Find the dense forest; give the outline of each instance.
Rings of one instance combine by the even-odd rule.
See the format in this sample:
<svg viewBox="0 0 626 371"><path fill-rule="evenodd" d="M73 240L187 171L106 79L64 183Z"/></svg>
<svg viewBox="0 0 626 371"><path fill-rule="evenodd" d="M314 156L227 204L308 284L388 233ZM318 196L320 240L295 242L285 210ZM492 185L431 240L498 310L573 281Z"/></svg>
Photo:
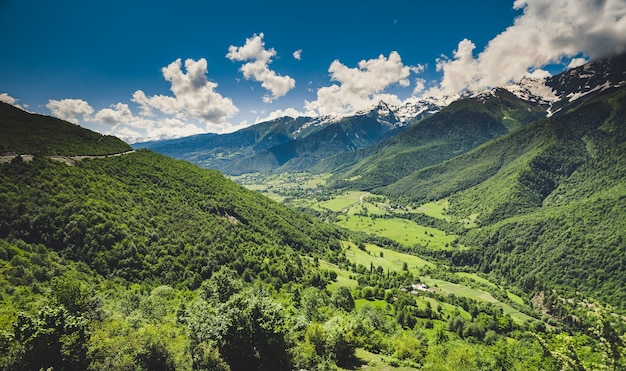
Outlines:
<svg viewBox="0 0 626 371"><path fill-rule="evenodd" d="M421 203L445 198L449 200L448 214L460 219L474 215L480 227L463 234L460 243L474 248L454 253L451 262L456 265L467 265L509 280L518 285L536 281L547 282L590 294L624 310L626 277L623 273L626 232L626 219L623 211L626 194L624 165L626 161L626 90L622 88L587 101L569 113L538 121L446 162L418 171L380 191L401 203Z"/></svg>
<svg viewBox="0 0 626 371"><path fill-rule="evenodd" d="M620 366L620 340L604 312L594 311L583 317L588 329L599 328L601 337L590 331L569 333L568 326L554 322L559 328L549 332L543 320L519 323L491 304L459 297L430 293L419 299L403 290L420 279L406 268L390 271L349 262L339 240L360 238L292 211L240 186L217 173L146 151L121 156L77 162L74 167L37 156L31 163L18 158L2 166L2 203L5 211L0 224L0 259L2 272L0 325L2 329L0 365L6 369L148 369L267 370L355 368L362 362L356 351L381 355L387 364L435 370L478 369L536 369L557 370L569 362L585 367L603 364L610 356ZM320 267L319 260L334 263L349 272L358 283L356 290L341 286L327 287L336 280L336 272ZM580 356L567 345L580 340L592 346Z"/></svg>

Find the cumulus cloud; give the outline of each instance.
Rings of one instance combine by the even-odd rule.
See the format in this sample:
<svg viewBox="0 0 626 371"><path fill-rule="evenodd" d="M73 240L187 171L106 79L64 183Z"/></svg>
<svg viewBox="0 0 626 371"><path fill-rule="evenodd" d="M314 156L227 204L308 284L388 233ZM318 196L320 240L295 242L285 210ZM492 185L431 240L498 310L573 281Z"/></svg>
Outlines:
<svg viewBox="0 0 626 371"><path fill-rule="evenodd" d="M127 104L119 103L110 108L106 108L99 111L95 114L92 121L97 122L106 126L110 127L107 133L118 137L130 143L149 140L166 139L175 137L192 135L206 132L203 128L194 123L189 122L173 117L147 117L134 115Z"/></svg>
<svg viewBox="0 0 626 371"><path fill-rule="evenodd" d="M272 57L276 56L276 52L273 48L266 50L263 40L264 34L254 34L251 38L247 38L246 42L243 46L239 47L233 45L229 46L226 57L232 61L249 61L241 66L240 70L246 79L252 79L262 83L263 88L271 92L271 96L267 95L264 98L264 102L269 103L275 99L286 95L289 91L295 87L295 80L289 76L281 76L269 68L269 64L272 63ZM297 60L296 52L294 56Z"/></svg>
<svg viewBox="0 0 626 371"><path fill-rule="evenodd" d="M301 60L301 57L302 49L301 49L294 51L293 54L294 59L299 60Z"/></svg>
<svg viewBox="0 0 626 371"><path fill-rule="evenodd" d="M195 60L187 59L184 65L186 72L182 71L182 60L178 59L162 69L163 77L170 82L173 95L159 95L149 96L141 90L136 90L131 99L139 108L139 114L134 114L127 103L119 103L100 110L94 114L94 110L85 100L77 99L49 100L47 106L54 116L76 123L94 123L103 125L107 134L115 135L129 142L170 138L197 134L209 131L216 132L224 132L230 124L225 121L239 111L229 98L225 98L215 91L217 84L207 79L207 63L205 59ZM5 99L9 100L8 94Z"/></svg>
<svg viewBox="0 0 626 371"><path fill-rule="evenodd" d="M426 84L426 80L422 78L417 78L415 81L415 86L413 90L413 94L416 95L418 95L422 93L425 89Z"/></svg>
<svg viewBox="0 0 626 371"><path fill-rule="evenodd" d="M268 115L264 117L257 117L255 123L270 121L279 118L287 116L294 118L305 116L305 114L301 112L294 108L288 108L284 109L275 110Z"/></svg>
<svg viewBox="0 0 626 371"><path fill-rule="evenodd" d="M18 103L20 100L15 98L11 96L7 93L1 93L0 96L0 102L3 102L11 105L26 111L28 111L28 105L26 104L23 105Z"/></svg>
<svg viewBox="0 0 626 371"><path fill-rule="evenodd" d="M395 84L404 87L410 86L409 77L411 73L419 73L423 71L424 67L420 65L416 66L405 66L402 62L399 53L392 51L387 58L382 54L378 58L367 60L361 60L356 68L351 68L336 60L332 62L328 70L331 76L331 80L339 83L317 89L317 100L310 102L306 100L305 105L308 115L318 114L322 115L338 113L347 114L366 108L381 100L391 104L400 103L400 99L394 95L382 93L385 89Z"/></svg>
<svg viewBox="0 0 626 371"><path fill-rule="evenodd" d="M567 67L569 69L578 67L583 65L588 62L587 61L585 58L573 58L570 62Z"/></svg>
<svg viewBox="0 0 626 371"><path fill-rule="evenodd" d="M227 118L237 113L238 109L229 98L225 98L215 91L217 84L208 80L206 76L207 72L207 61L203 57L199 60L187 59L185 63L186 74L182 69L182 61L178 59L162 69L162 73L165 79L171 83L171 90L175 96L156 95L148 97L142 90L138 90L133 94L132 101L141 105L143 116L151 116L155 109L163 113L181 118L189 117L201 120L213 124L224 124Z"/></svg>
<svg viewBox="0 0 626 371"><path fill-rule="evenodd" d="M106 125L113 126L122 123L129 123L135 120L127 104L119 103L112 108L106 108L101 110L96 113L95 118L98 121Z"/></svg>
<svg viewBox="0 0 626 371"><path fill-rule="evenodd" d="M1 95L0 93L0 102L3 102L12 105L16 105L18 100L10 96L6 93L2 93Z"/></svg>
<svg viewBox="0 0 626 371"><path fill-rule="evenodd" d="M514 9L520 9L524 12L515 20L514 24L490 41L483 51L474 57L475 46L469 39L462 40L455 51L453 58L442 58L437 61L437 70L444 72L439 86L428 92L434 95L449 95L457 93L463 89L478 90L483 88L502 85L510 81L518 80L535 70L550 64L561 63L566 59L582 54L592 59L613 55L626 51L626 2L620 0L515 0ZM574 59L575 63L579 63L580 59Z"/></svg>
<svg viewBox="0 0 626 371"><path fill-rule="evenodd" d="M46 106L51 112L53 116L67 121L73 123L78 124L80 121L79 116L84 120L90 120L94 109L85 101L81 99L68 99L56 100L50 99L46 105Z"/></svg>

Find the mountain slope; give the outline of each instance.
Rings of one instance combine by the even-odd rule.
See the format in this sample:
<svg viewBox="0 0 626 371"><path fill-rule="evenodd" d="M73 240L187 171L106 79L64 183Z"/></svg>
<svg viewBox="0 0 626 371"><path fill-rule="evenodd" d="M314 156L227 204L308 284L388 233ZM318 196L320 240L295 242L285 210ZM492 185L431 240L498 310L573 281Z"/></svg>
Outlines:
<svg viewBox="0 0 626 371"><path fill-rule="evenodd" d="M362 159L358 163L347 170L334 174L331 180L335 180L335 186L371 190L390 184L415 171L441 162L471 150L479 145L535 120L545 114L542 108L523 101L504 89L496 89L487 94L454 102L436 114L409 127L403 132L381 143L372 154Z"/></svg>
<svg viewBox="0 0 626 371"><path fill-rule="evenodd" d="M626 284L626 276L621 268L624 264L626 233L626 167L626 87L587 100L569 113L541 120L444 163L421 170L381 190L389 195L420 203L429 200L447 197L449 201L448 213L460 219L472 216L482 227L471 230L459 242L474 249L453 254L453 263L471 265L485 272L493 272L530 291L542 283L549 283L591 294L621 308L626 302L626 294L622 289Z"/></svg>
<svg viewBox="0 0 626 371"><path fill-rule="evenodd" d="M494 141L464 155L426 169L421 170L393 184L381 189L383 193L396 197L407 197L416 202L453 196L452 200L463 200L449 211L459 215L480 214L480 219L487 223L517 214L527 208L539 207L548 195L579 166L590 158L589 149L598 145L592 138L607 136L607 132L600 129L607 120L617 118L616 106L621 108L623 89L617 93L588 101L578 109L565 115L542 120Z"/></svg>
<svg viewBox="0 0 626 371"><path fill-rule="evenodd" d="M251 172L269 173L273 171L298 171L307 170L324 158L343 152L349 152L380 141L392 131L403 127L412 121L431 114L440 108L433 102L410 102L401 107L391 107L381 101L374 107L347 117L328 116L315 118L307 117L284 117L245 128L233 133L220 135L206 134L184 138L135 144L134 148L148 148L166 155L187 160L200 166L219 170L225 173L235 175Z"/></svg>
<svg viewBox="0 0 626 371"><path fill-rule="evenodd" d="M118 140L111 141L118 147L90 143L91 138L101 138L98 134L63 121L39 115L32 115L3 106L5 113L0 122L3 131L24 133L11 136L11 149L35 154L34 160L28 162L17 160L0 165L0 200L3 210L0 220L0 239L13 243L19 241L58 253L63 258L82 262L99 274L119 277L136 282L146 280L166 284L196 286L222 265L231 266L250 279L262 275L283 282L302 279L305 272L300 254L323 253L330 248L338 249L337 232L331 227L299 214L232 182L216 171L205 170L188 163L143 150L118 156L78 161L72 166L52 161L40 155L55 153L93 153L98 149L128 149L128 145ZM271 272L261 263L268 254L282 256L281 272ZM47 146L39 143L40 137L51 139Z"/></svg>
<svg viewBox="0 0 626 371"><path fill-rule="evenodd" d="M259 168L259 158L265 159L265 163L276 164L269 169L278 172L307 170L323 159L344 152L351 152L379 141L395 129L402 126L385 104L381 102L372 111L345 118L338 121L304 137L300 137L286 143L268 148L267 150L247 159L254 166L244 165L244 159L235 166L241 172L253 172Z"/></svg>
<svg viewBox="0 0 626 371"><path fill-rule="evenodd" d="M294 137L300 133L314 130L318 121L308 117L301 117L294 119L290 117L283 117L278 119L251 126L232 133L220 135L211 133L174 139L153 142L139 143L134 144L133 148L146 148L176 158L183 159L204 167L224 170L231 166L232 162L270 147L291 141Z"/></svg>
<svg viewBox="0 0 626 371"><path fill-rule="evenodd" d="M521 98L541 105L545 107L549 116L566 113L585 99L613 88L618 88L626 85L626 53L602 59L591 61L581 66L573 68L562 73L542 79L525 78L520 81L507 85L505 88Z"/></svg>
<svg viewBox="0 0 626 371"><path fill-rule="evenodd" d="M263 255L280 253L284 274L274 277L279 280L291 280L303 277L299 253L327 251L328 246L338 246L331 228L296 213L234 183L215 171L203 170L191 164L146 151L140 151L132 154L104 159L82 161L71 167L40 158L27 163L4 164L0 176L0 202L4 205L0 220L0 239L21 240L30 244L40 244L59 253L63 257L83 262L100 274L118 276L132 281L145 280L159 280L161 284L184 284L195 287L221 265L230 265L250 277L256 277L262 270Z"/></svg>
<svg viewBox="0 0 626 371"><path fill-rule="evenodd" d="M52 117L29 113L6 103L0 102L0 127L2 131L0 138L0 154L7 153L49 155L105 155L125 152L131 150L130 146L116 137L103 135L83 128L77 125Z"/></svg>

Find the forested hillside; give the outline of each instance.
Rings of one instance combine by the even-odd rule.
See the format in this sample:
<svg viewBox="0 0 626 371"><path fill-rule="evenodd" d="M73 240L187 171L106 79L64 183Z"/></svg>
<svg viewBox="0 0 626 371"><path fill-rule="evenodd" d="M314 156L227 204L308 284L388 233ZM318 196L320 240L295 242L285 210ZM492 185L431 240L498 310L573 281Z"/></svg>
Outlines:
<svg viewBox="0 0 626 371"><path fill-rule="evenodd" d="M0 238L23 241L29 244L40 244L57 252L64 258L83 262L103 276L114 275L136 282L147 280L160 284L183 285L196 288L223 264L233 267L249 280L253 280L262 272L280 284L301 279L307 273L302 266L300 254L313 253L322 254L338 247L337 233L329 226L316 222L237 185L215 171L202 170L185 162L171 159L151 152L140 151L135 153L108 159L82 161L71 167L38 157L29 164L18 160L3 166L0 196L3 210L0 222ZM279 265L269 267L262 263L269 253Z"/></svg>
<svg viewBox="0 0 626 371"><path fill-rule="evenodd" d="M106 369L133 368L148 369L190 366L189 354L175 346L188 344L185 327L169 320L179 310L181 319L186 315L185 304L209 277L218 285L225 284L215 276L217 271L226 272L243 288L257 281L272 291L287 285L302 287L323 287L331 278L312 264L313 259L340 257L339 234L335 228L288 209L238 185L218 173L147 151L140 151L121 156L79 161L73 167L38 156L27 162L18 157L8 164L0 165L0 202L4 211L0 217L0 292L3 304L0 310L1 341L0 366L5 369L34 369L53 367L57 369ZM268 315L284 316L275 310L276 302L265 294L249 293L243 300L259 297ZM241 367L227 353L231 346L245 346L236 342L221 350L236 370L260 361L253 355ZM169 332L165 337L155 337L157 329ZM271 354L287 354L287 346ZM283 369L291 362L277 359ZM209 285L205 290L218 290L216 286ZM278 330L273 323L267 331ZM136 316L135 320L118 316ZM126 331L138 330L134 336Z"/></svg>
<svg viewBox="0 0 626 371"><path fill-rule="evenodd" d="M305 168L321 158L330 159L320 166L339 171L335 174L280 174L271 179L258 175L269 194L300 209L285 206L233 182L216 170L208 170L143 149L133 152L127 144L68 123L1 104L2 151L30 156L12 156L0 166L0 370L358 370L565 370L625 369L626 257L626 87L609 89L564 107L557 117L543 118L545 111L500 89L454 103L442 111L396 132L373 116L348 119L308 131L303 141L284 141L301 122L280 120L244 132L240 166L288 170ZM50 156L113 155L59 162ZM391 137L368 150L354 151L387 135ZM233 148L233 137L221 137L223 148ZM245 156L243 152L258 150L257 156ZM348 156L330 156L349 149Z"/></svg>
<svg viewBox="0 0 626 371"><path fill-rule="evenodd" d="M521 369L559 370L565 363L592 368L608 360L620 367L624 362L611 349L621 350L622 343L601 306L591 312L575 311L582 318L576 325L559 322L532 309L521 290L495 285L476 275L472 281L417 257L382 248L372 242L397 249L395 242L352 233L308 217L238 185L216 172L144 150L113 157L78 160L72 165L51 160L25 145L26 151L37 155L28 161L19 156L0 166L0 287L0 368L8 370L74 369L192 370L295 370L355 369L359 367L438 370ZM459 296L437 289L414 291L422 279L456 287L465 282L465 293ZM593 350L578 347L563 351L573 341L589 343ZM395 257L375 267L372 259L383 259L383 251ZM494 289L501 301L494 299L484 288ZM472 254L452 258L472 259Z"/></svg>
<svg viewBox="0 0 626 371"><path fill-rule="evenodd" d="M354 189L374 190L393 183L415 171L437 164L460 155L486 142L531 122L545 115L545 111L539 107L525 102L503 89L497 89L492 92L479 97L465 99L454 102L440 112L410 126L403 132L388 139L373 149L369 150L370 154L356 162L345 170L334 172L331 181L334 187L348 187ZM330 159L340 168L348 167L336 159ZM344 158L349 161L351 156L347 154ZM406 192L410 194L418 192Z"/></svg>
<svg viewBox="0 0 626 371"><path fill-rule="evenodd" d="M590 100L568 114L539 121L525 128L498 139L462 156L436 166L419 171L380 191L386 194L417 203L449 197L449 214L461 218L473 216L482 227L468 232L461 242L474 248L468 252L459 252L454 258L455 264L476 266L485 272L493 272L531 290L534 283L547 282L587 293L624 309L626 278L623 273L626 233L625 205L626 193L625 165L626 161L626 88Z"/></svg>
<svg viewBox="0 0 626 371"><path fill-rule="evenodd" d="M116 137L103 135L62 120L52 117L29 113L6 103L0 101L0 125L2 132L0 139L0 155L7 153L68 156L77 155L106 155L124 152L131 150L130 146Z"/></svg>

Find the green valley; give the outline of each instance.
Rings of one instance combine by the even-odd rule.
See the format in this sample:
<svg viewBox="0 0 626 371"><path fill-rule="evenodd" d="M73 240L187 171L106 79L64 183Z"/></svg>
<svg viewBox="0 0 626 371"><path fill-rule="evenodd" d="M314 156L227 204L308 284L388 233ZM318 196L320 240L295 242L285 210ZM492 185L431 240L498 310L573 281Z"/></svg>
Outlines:
<svg viewBox="0 0 626 371"><path fill-rule="evenodd" d="M502 88L460 99L440 110L424 111L405 127L384 102L359 115L334 121L309 118L281 118L227 135L208 134L153 144L197 164L126 144L119 139L95 133L70 123L0 104L1 152L6 158L0 168L0 370L431 370L625 370L626 358L626 86L592 90L578 101L561 95L557 111L546 118L547 103L524 100ZM220 171L197 166L217 163Z"/></svg>

